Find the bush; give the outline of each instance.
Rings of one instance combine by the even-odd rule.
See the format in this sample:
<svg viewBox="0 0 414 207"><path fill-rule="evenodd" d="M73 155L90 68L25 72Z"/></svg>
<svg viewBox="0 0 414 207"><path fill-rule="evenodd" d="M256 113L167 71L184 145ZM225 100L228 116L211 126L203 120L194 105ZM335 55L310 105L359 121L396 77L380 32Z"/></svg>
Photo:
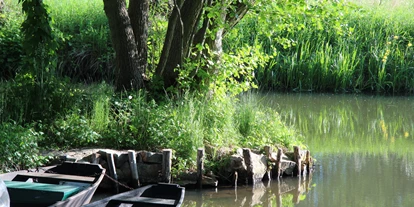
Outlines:
<svg viewBox="0 0 414 207"><path fill-rule="evenodd" d="M101 137L102 136L92 129L88 122L87 118L83 116L78 113L70 113L61 118L55 120L55 122L48 126L46 130L47 137L39 144L45 148L70 148L85 147L93 145L96 145Z"/></svg>
<svg viewBox="0 0 414 207"><path fill-rule="evenodd" d="M37 142L43 139L43 134L37 132L30 126L23 127L14 123L3 122L0 126L0 151L3 153L0 153L0 169L4 172L14 170L19 170L41 166L47 161L44 156L39 155L39 148Z"/></svg>

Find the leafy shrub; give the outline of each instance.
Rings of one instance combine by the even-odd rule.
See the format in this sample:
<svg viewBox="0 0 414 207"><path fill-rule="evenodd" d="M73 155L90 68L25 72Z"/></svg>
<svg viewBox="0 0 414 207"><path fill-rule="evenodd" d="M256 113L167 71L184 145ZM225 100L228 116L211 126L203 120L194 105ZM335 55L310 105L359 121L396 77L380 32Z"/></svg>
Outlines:
<svg viewBox="0 0 414 207"><path fill-rule="evenodd" d="M36 132L33 128L29 126L25 127L18 125L15 123L3 122L0 126L0 151L3 153L0 153L0 167L1 171L19 170L31 168L35 167L40 166L46 161L45 157L39 155L39 148L37 142L43 140L43 134Z"/></svg>
<svg viewBox="0 0 414 207"><path fill-rule="evenodd" d="M70 148L74 148L95 145L101 137L98 133L93 130L89 124L87 118L83 116L78 113L69 113L63 117L55 120L50 126L47 130L47 135L41 144L43 147Z"/></svg>

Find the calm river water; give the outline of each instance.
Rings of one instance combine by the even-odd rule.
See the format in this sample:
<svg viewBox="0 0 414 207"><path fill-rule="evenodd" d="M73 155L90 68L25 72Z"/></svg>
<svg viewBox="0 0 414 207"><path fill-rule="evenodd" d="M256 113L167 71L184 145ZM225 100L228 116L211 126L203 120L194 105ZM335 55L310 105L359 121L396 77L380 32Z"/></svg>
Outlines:
<svg viewBox="0 0 414 207"><path fill-rule="evenodd" d="M322 207L351 206L374 207L385 206L414 206L414 97L384 97L360 95L297 94L265 94L257 98L261 103L277 109L287 124L299 130L317 162L314 173L305 179L297 179L285 178L279 183L274 181L269 183L228 189L214 189L199 191L186 191L184 206L284 206L315 206Z"/></svg>

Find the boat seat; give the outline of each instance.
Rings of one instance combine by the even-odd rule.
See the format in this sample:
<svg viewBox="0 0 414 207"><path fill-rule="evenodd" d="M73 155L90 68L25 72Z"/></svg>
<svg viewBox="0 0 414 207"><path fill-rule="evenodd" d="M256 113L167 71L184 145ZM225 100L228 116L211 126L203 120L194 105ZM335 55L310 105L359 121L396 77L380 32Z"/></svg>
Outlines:
<svg viewBox="0 0 414 207"><path fill-rule="evenodd" d="M59 174L47 173L28 172L26 173L18 173L13 180L14 181L26 181L30 178L40 178L50 180L54 180L56 184L60 182L58 181L70 181L74 182L93 183L95 179L95 177L80 176L72 175Z"/></svg>
<svg viewBox="0 0 414 207"><path fill-rule="evenodd" d="M133 204L133 206L147 207L154 206L160 206L158 207L165 206L175 206L175 204L176 200L172 199L153 198L147 197L134 197L132 198L128 198L122 199L122 198L110 200L106 206L107 207L113 207L118 206L121 204Z"/></svg>
<svg viewBox="0 0 414 207"><path fill-rule="evenodd" d="M24 203L31 203L35 204L37 203L41 203L47 200L51 200L51 204L52 203L65 200L71 196L79 192L80 188L81 187L65 185L61 185L42 183L25 182L15 181L4 181L7 187L9 193L10 199L16 201Z"/></svg>

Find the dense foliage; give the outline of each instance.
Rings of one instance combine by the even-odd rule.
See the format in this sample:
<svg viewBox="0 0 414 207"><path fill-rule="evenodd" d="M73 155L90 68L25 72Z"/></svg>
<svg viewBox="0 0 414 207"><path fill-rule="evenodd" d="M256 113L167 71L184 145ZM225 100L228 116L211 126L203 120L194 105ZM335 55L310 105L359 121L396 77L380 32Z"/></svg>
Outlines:
<svg viewBox="0 0 414 207"><path fill-rule="evenodd" d="M252 64L257 85L264 89L295 91L306 91L408 93L413 92L413 52L412 45L414 22L409 12L414 4L401 1L385 1L379 5L357 6L347 1L333 1L321 0L315 1L289 0L287 1L258 1L255 6L240 23L225 36L225 55L232 57L220 63L224 76L231 74L237 80L248 78L249 70L237 75L237 70L247 63L255 62L245 52L249 53L260 61L258 65ZM60 44L57 57L56 74L67 76L76 81L97 82L104 80L109 83L113 83L114 71L113 61L114 54L110 41L106 17L102 9L103 5L102 1L90 1L79 4L72 1L46 1L50 6L51 16L53 17L57 40ZM21 66L23 53L19 28L22 18L15 0L6 0L5 26L0 29L0 45L4 48L0 52L0 64L4 67L1 78L6 79L12 77ZM169 10L165 0L151 5L149 44L149 68L147 76L151 78L159 58L167 25L166 16ZM185 86L189 85L187 78L203 77L207 74L198 66L212 66L213 62L204 62L198 63L190 62L180 74ZM234 62L240 64L226 64ZM197 68L196 72L190 68Z"/></svg>
<svg viewBox="0 0 414 207"><path fill-rule="evenodd" d="M295 91L376 92L412 93L414 88L413 55L412 42L414 32L411 17L396 9L394 13L379 12L382 7L372 10L341 1L314 0L257 1L256 5L238 25L226 34L223 54L218 60L203 56L198 62L188 61L179 67L178 87L163 89L153 76L155 66L159 60L167 25L167 17L170 11L169 1L157 1L151 4L148 67L147 73L150 83L147 91L134 91L115 93L112 86L114 77L114 53L109 37L108 22L102 9L103 1L45 1L48 9L31 10L27 4L38 0L25 0L26 6L20 4L15 0L5 0L6 6L0 20L0 80L0 126L2 134L1 144L3 153L0 157L0 168L4 170L32 167L41 163L46 158L39 156L39 150L50 148L103 147L156 150L169 147L176 151L176 165L182 168L192 168L196 150L199 146L230 147L240 146L256 148L268 144L287 146L300 143L300 136L281 122L278 114L241 94L252 88ZM43 16L45 21L33 22L28 16L33 14ZM199 55L201 51L209 48L196 47L191 55ZM215 73L208 73L207 68L215 68ZM46 33L37 33L32 26ZM414 4L407 4L410 9Z"/></svg>
<svg viewBox="0 0 414 207"><path fill-rule="evenodd" d="M228 97L213 100L198 97L190 94L183 94L173 100L157 102L143 92L134 92L115 94L111 86L104 84L86 86L69 84L64 87L60 86L49 92L65 101L61 101L46 97L43 104L48 104L51 108L45 111L44 117L38 119L17 116L28 113L20 110L29 110L33 113L38 109L23 97L15 97L14 92L18 86L4 83L0 86L4 98L0 102L0 112L3 147L2 165L2 169L30 167L39 163L42 158L34 155L41 149L46 149L86 147L98 147L122 149L151 150L159 150L163 148L171 148L175 150L176 164L183 168L191 168L195 159L197 148L207 145L218 149L225 146L238 146L260 148L267 144L285 146L300 145L301 138L294 130L287 127L281 122L278 114L270 109L256 105L257 100L239 99ZM11 112L16 112L16 119L29 123L36 120L33 124L21 126L22 122L11 122ZM23 103L15 103L10 100L18 100ZM17 149L23 155L15 154ZM22 162L17 165L12 162ZM59 110L52 109L59 106ZM26 159L29 155L34 157Z"/></svg>

